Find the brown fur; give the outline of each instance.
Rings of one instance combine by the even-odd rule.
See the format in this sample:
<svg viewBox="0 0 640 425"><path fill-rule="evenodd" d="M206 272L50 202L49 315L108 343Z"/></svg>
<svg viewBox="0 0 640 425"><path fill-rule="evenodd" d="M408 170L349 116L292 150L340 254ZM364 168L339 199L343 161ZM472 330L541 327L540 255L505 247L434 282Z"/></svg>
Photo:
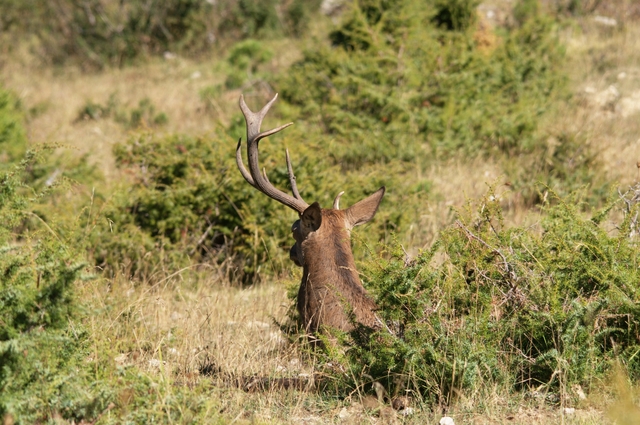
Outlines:
<svg viewBox="0 0 640 425"><path fill-rule="evenodd" d="M308 331L316 332L325 327L330 327L345 331L354 329L354 322L373 328L379 327L380 323L375 314L376 304L368 295L359 278L350 244L350 231L353 226L369 221L375 213L384 193L384 187L374 194L346 210L320 209L317 203L311 205L293 225L292 230L296 243L291 250L291 258L298 265L303 267L303 276L298 294L297 307L302 321Z"/></svg>
<svg viewBox="0 0 640 425"><path fill-rule="evenodd" d="M286 158L289 179L293 196L289 195L274 187L268 179L265 170L260 170L258 155L258 144L261 139L279 132L293 123L286 124L268 131L260 131L262 121L277 98L277 94L258 112L251 111L241 96L238 104L245 118L247 133L247 151L249 170L245 168L242 158L242 140L238 141L236 149L236 161L241 174L250 185L271 198L291 208L301 215L291 228L296 242L290 252L291 259L299 266L303 267L303 276L299 292L297 305L301 320L308 331L317 332L326 327L347 331L354 329L354 322L376 329L381 324L375 314L376 304L369 297L359 278L350 244L350 232L353 227L370 221L374 216L385 192L383 187L345 210L339 210L339 201L342 191L335 199L333 209L321 209L317 202L309 205L303 200L298 191L288 152Z"/></svg>

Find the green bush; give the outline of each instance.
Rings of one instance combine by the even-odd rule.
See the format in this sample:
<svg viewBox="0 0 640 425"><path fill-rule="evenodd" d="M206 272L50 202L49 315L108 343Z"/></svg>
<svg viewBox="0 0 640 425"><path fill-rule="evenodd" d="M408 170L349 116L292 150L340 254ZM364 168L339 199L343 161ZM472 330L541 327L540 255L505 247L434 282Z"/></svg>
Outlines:
<svg viewBox="0 0 640 425"><path fill-rule="evenodd" d="M120 104L115 94L111 94L105 105L88 100L81 108L75 121L84 120L97 120L107 118L112 118L126 128L133 129L140 127L151 127L163 125L169 121L166 112L157 112L154 104L148 98L144 98L138 102L138 106L130 110L128 110Z"/></svg>
<svg viewBox="0 0 640 425"><path fill-rule="evenodd" d="M128 170L133 177L132 184L121 191L104 210L98 226L92 236L95 240L93 255L98 263L103 266L116 264L128 271L142 277L148 276L168 264L172 269L196 261L228 262L239 269L233 272L238 279L258 278L262 264L268 263L270 250L279 257L287 238L283 223L279 220L280 212L266 196L259 194L243 180L236 166L233 140L224 134L218 134L219 140L197 139L185 136L155 136L151 134L141 134L114 148L118 167ZM277 169L269 175L274 184L285 186L286 170Z"/></svg>
<svg viewBox="0 0 640 425"><path fill-rule="evenodd" d="M162 53L168 50L186 54L197 54L209 49L215 44L250 37L281 36L285 34L300 35L305 31L312 14L319 6L319 1L285 1L227 0L214 2L195 0L182 0L154 1L139 0L124 2L116 2L104 0L64 0L53 3L45 0L11 0L0 3L0 33L4 32L4 38L9 47L14 41L10 37L32 41L33 36L39 43L39 54L42 59L60 63L72 60L87 68L101 68L108 65L123 65L137 58Z"/></svg>
<svg viewBox="0 0 640 425"><path fill-rule="evenodd" d="M51 184L38 184L39 189L24 182L26 177L32 177L28 169L39 170L51 163L44 150L27 152L25 159L11 170L0 175L0 417L4 423L26 424L41 423L94 423L99 420L108 423L136 422L141 423L183 420L187 417L211 420L211 408L210 387L173 386L173 380L166 381L166 377L155 379L134 366L117 366L113 360L113 336L102 338L92 333L88 324L113 306L101 304L95 307L90 299L80 297L88 280L93 280L86 256L92 232L99 229L91 221L95 214L102 217L97 209L99 200L75 215L66 204L82 202L70 192L70 181L62 176ZM170 390L150 397L163 384ZM69 174L84 174L82 166ZM111 286L105 280L103 289Z"/></svg>
<svg viewBox="0 0 640 425"><path fill-rule="evenodd" d="M332 162L345 170L357 170L370 165L402 162L415 165L407 169L423 168L436 161L454 157L490 157L503 164L509 181L528 203L538 202L535 186L537 180L551 185L560 184L560 190L568 192L593 181L594 158L584 148L584 143L569 136L541 131L539 123L550 116L554 107L568 99L564 71L564 50L556 35L556 23L541 13L521 13L521 24L513 27L498 28L476 25L474 1L438 2L428 5L408 0L356 2L344 15L341 23L329 36L331 46L317 42L273 85L292 106L290 114L310 128L310 137L317 137L332 145ZM560 146L549 147L549 139L561 140Z"/></svg>
<svg viewBox="0 0 640 425"><path fill-rule="evenodd" d="M78 308L75 297L75 285L87 276L84 255L73 247L51 221L47 223L36 211L37 204L48 193L35 191L20 181L21 171L37 162L37 154L29 152L26 159L12 171L0 175L0 324L0 417L20 423L35 423L50 420L57 415L69 420L79 420L94 417L106 407L106 400L94 384L86 359L89 353L87 333L77 318Z"/></svg>
<svg viewBox="0 0 640 425"><path fill-rule="evenodd" d="M23 123L24 117L20 109L18 101L7 91L0 86L0 172L8 171L17 162L23 157L26 151L26 138Z"/></svg>
<svg viewBox="0 0 640 425"><path fill-rule="evenodd" d="M229 54L227 60L231 66L232 70L228 75L225 84L228 89L241 88L247 79L252 80L257 70L259 65L264 63L271 59L273 54L270 50L265 48L260 42L252 39L248 39L237 43L230 48Z"/></svg>
<svg viewBox="0 0 640 425"><path fill-rule="evenodd" d="M555 199L555 206L546 203L541 212L540 228L522 227L507 228L503 223L499 203L491 191L478 205L459 212L456 222L445 230L432 249L409 261L399 247L391 252L392 259L380 258L369 263L363 274L380 307L378 311L389 327L347 345L342 362L352 373L341 375L343 383L347 376L356 378L346 383L349 388L372 379L384 384L392 393L411 391L432 402L446 402L451 396L501 386L515 390L541 387L564 398L573 396L568 389L576 384L588 389L599 385L605 374L616 362L622 362L636 380L640 375L639 344L640 326L640 272L637 266L640 260L637 235L630 239L626 231L612 236L601 224L621 203L619 199L589 218L582 215L578 198ZM627 204L625 219L619 228L627 230L639 207L636 200Z"/></svg>

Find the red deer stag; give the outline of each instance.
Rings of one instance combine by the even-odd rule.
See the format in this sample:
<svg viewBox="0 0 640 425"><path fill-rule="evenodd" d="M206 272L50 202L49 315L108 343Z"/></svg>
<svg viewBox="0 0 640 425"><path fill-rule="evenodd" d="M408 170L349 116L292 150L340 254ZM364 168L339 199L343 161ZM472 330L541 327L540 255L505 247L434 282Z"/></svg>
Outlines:
<svg viewBox="0 0 640 425"><path fill-rule="evenodd" d="M285 157L293 196L283 192L272 185L268 179L265 170L261 174L258 158L258 145L260 140L278 132L292 124L286 124L271 130L260 132L260 126L265 116L277 98L277 94L257 113L250 111L241 95L239 103L246 122L249 171L243 166L240 139L236 151L236 161L241 174L249 184L264 194L296 211L301 218L291 226L295 244L290 251L290 258L297 265L303 267L303 275L297 298L297 306L300 317L307 331L316 332L326 327L347 331L354 330L354 322L377 329L381 324L375 313L376 304L368 295L359 278L350 244L350 232L353 227L366 223L374 217L385 191L385 187L381 187L375 193L346 209L339 210L339 200L342 192L336 196L332 210L321 208L317 202L309 205L303 200L298 191L288 152Z"/></svg>

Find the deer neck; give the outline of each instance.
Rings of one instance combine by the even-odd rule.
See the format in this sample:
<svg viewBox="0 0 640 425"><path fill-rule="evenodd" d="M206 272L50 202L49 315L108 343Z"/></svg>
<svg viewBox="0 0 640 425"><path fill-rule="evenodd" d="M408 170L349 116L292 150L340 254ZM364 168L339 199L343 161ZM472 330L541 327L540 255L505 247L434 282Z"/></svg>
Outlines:
<svg viewBox="0 0 640 425"><path fill-rule="evenodd" d="M352 251L349 237L349 233L345 228L340 231L333 231L325 235L320 232L304 241L302 245L303 255L308 259L305 263L304 268L304 272L310 284L323 286L328 285L334 286L338 289L343 286L362 285L357 271Z"/></svg>

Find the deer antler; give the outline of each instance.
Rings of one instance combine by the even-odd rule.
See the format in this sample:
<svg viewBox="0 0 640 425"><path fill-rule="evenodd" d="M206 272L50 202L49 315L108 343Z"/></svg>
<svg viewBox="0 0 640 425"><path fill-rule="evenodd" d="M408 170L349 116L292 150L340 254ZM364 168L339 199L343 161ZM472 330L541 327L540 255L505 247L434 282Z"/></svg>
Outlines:
<svg viewBox="0 0 640 425"><path fill-rule="evenodd" d="M287 194L276 188L271 184L266 176L266 172L261 172L258 159L258 145L260 140L266 137L276 133L293 124L294 123L288 123L271 130L260 132L260 127L264 118L272 105L277 100L277 94L257 113L251 111L246 104L242 95L240 96L239 103L246 122L247 134L247 147L249 167L249 171L246 170L242 161L241 146L241 139L239 139L236 151L236 159L237 165L242 175L248 183L269 197L295 210L300 214L306 210L308 205L301 197L298 191L294 174L291 165L288 150L286 153L286 160L290 183L292 188L293 196Z"/></svg>
<svg viewBox="0 0 640 425"><path fill-rule="evenodd" d="M339 210L339 203L341 196L346 192L342 191L341 192L340 191L336 197L335 197L333 205L333 209L338 210Z"/></svg>

